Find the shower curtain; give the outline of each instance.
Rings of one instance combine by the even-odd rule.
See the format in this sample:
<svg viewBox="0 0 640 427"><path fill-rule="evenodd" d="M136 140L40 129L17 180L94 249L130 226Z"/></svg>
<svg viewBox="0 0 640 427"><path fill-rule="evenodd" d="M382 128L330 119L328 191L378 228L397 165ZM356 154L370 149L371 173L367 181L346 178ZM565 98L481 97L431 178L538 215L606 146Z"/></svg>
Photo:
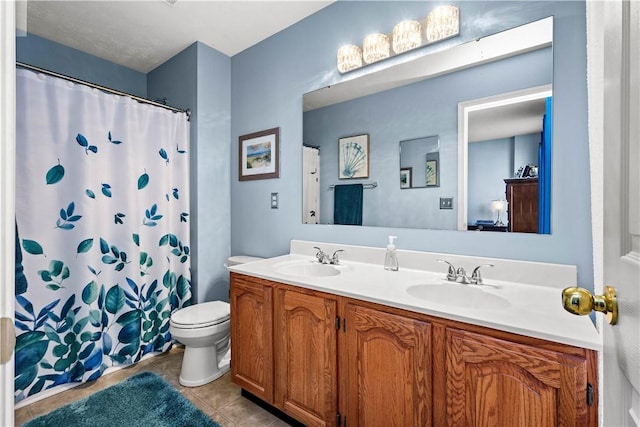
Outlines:
<svg viewBox="0 0 640 427"><path fill-rule="evenodd" d="M136 363L146 353L167 351L170 347L169 318L174 310L190 304L191 292L189 232L189 129L186 114L140 103L128 97L110 94L79 84L22 69L17 69L17 105L16 220L20 250L23 286L16 290L15 402L60 384L97 379L107 368Z"/></svg>

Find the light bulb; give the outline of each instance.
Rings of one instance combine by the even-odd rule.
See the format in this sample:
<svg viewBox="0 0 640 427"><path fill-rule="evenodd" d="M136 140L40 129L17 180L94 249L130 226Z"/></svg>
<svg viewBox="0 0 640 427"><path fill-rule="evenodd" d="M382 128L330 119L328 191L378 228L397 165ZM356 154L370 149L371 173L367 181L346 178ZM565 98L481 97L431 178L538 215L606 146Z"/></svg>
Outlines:
<svg viewBox="0 0 640 427"><path fill-rule="evenodd" d="M421 36L421 26L419 22L412 20L406 20L397 24L394 28L392 33L393 41L392 39L393 49L396 54L402 53L420 46L422 41Z"/></svg>
<svg viewBox="0 0 640 427"><path fill-rule="evenodd" d="M358 46L350 44L340 47L337 53L337 64L338 70L342 73L344 73L360 67L362 66L362 49Z"/></svg>
<svg viewBox="0 0 640 427"><path fill-rule="evenodd" d="M389 37L387 35L379 33L371 34L365 37L363 44L363 58L366 63L369 64L389 57L390 53Z"/></svg>
<svg viewBox="0 0 640 427"><path fill-rule="evenodd" d="M427 17L426 28L425 33L427 42L432 43L459 34L459 10L456 6L448 5L444 5L436 8L429 13Z"/></svg>

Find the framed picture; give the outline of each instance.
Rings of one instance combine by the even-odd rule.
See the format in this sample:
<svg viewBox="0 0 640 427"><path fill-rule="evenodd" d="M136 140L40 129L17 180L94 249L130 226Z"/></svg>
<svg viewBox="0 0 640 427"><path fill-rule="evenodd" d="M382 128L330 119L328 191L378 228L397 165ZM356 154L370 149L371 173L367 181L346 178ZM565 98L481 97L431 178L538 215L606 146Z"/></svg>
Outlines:
<svg viewBox="0 0 640 427"><path fill-rule="evenodd" d="M400 169L400 188L411 188L412 186L412 167L405 167Z"/></svg>
<svg viewBox="0 0 640 427"><path fill-rule="evenodd" d="M438 186L438 160L426 160L426 187L433 186Z"/></svg>
<svg viewBox="0 0 640 427"><path fill-rule="evenodd" d="M245 135L239 136L239 181L251 180L275 178L279 178L279 127Z"/></svg>
<svg viewBox="0 0 640 427"><path fill-rule="evenodd" d="M346 179L369 178L369 134L364 134L348 137L340 138L338 142L339 150L339 179Z"/></svg>

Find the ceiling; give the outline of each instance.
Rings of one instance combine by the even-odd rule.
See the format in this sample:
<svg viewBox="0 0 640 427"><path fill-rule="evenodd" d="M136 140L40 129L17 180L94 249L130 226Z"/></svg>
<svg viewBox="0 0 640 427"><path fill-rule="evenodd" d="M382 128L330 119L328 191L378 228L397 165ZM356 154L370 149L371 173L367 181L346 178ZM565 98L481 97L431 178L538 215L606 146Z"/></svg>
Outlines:
<svg viewBox="0 0 640 427"><path fill-rule="evenodd" d="M246 0L224 1L179 0L173 4L164 0L150 0L138 1L122 0L100 1L53 0L43 1L17 1L16 12L16 24L17 28L143 73L149 72L196 41L204 43L231 57L331 4L334 0L321 0L250 1Z"/></svg>
<svg viewBox="0 0 640 427"><path fill-rule="evenodd" d="M511 104L470 112L468 117L469 121L468 143L475 142L499 139L510 137L517 135L524 135L542 132L543 123L542 119L546 111L545 98L539 98Z"/></svg>

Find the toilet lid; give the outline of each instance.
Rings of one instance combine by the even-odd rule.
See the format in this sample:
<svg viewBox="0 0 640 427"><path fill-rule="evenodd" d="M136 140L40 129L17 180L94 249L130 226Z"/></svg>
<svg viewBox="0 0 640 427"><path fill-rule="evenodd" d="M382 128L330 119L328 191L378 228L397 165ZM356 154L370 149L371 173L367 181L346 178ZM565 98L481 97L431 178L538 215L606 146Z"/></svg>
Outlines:
<svg viewBox="0 0 640 427"><path fill-rule="evenodd" d="M188 328L195 328L211 326L217 324L227 321L230 317L230 305L222 301L212 301L210 302L200 303L178 310L172 314L170 321L174 326Z"/></svg>

